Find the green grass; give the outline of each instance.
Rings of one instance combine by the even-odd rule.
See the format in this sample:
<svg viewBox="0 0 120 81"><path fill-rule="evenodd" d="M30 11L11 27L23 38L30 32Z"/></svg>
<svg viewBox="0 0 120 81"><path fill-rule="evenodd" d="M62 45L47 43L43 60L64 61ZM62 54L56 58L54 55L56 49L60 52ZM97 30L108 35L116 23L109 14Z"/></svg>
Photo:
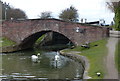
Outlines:
<svg viewBox="0 0 120 81"><path fill-rule="evenodd" d="M15 45L16 43L4 37L0 37L0 47L11 46L11 45Z"/></svg>
<svg viewBox="0 0 120 81"><path fill-rule="evenodd" d="M107 39L103 39L105 40L100 40L92 43L90 44L90 48L89 49L87 48L88 49L78 46L80 47L77 47L73 49L65 50L64 52L75 51L79 51L83 52L79 54L85 56L88 58L88 59L90 63L90 67L88 73L89 76L93 78L91 79L102 79L104 76L106 72L105 69L104 58L107 54L107 49L106 45L107 43ZM100 72L102 75L99 77L95 74L98 72ZM94 45L98 45L99 46L94 46Z"/></svg>
<svg viewBox="0 0 120 81"><path fill-rule="evenodd" d="M115 61L117 68L120 74L120 59L118 59L120 56L120 40L119 40L117 45L116 46L115 57Z"/></svg>

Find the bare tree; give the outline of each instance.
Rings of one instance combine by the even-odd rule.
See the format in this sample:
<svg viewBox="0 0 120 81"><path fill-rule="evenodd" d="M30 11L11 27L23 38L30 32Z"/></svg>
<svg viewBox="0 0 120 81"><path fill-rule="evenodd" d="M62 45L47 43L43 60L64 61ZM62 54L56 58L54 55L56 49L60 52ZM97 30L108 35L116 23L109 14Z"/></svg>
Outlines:
<svg viewBox="0 0 120 81"><path fill-rule="evenodd" d="M120 1L118 2L114 2L110 1L112 2L106 2L107 4L107 6L111 11L115 13L115 15L114 19L115 25L114 26L115 30L119 30L120 32Z"/></svg>
<svg viewBox="0 0 120 81"><path fill-rule="evenodd" d="M48 11L44 12L42 12L40 16L38 15L40 18L45 19L52 18L52 12Z"/></svg>
<svg viewBox="0 0 120 81"><path fill-rule="evenodd" d="M106 2L108 8L113 12L115 12L118 7L120 7L120 1L118 2L112 2L112 0L110 2Z"/></svg>

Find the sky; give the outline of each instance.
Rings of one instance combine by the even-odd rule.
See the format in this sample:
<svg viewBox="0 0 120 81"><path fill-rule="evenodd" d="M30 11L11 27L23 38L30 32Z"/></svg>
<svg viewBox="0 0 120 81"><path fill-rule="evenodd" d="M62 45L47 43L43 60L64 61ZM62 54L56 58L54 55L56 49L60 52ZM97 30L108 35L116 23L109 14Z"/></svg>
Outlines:
<svg viewBox="0 0 120 81"><path fill-rule="evenodd" d="M106 22L106 24L110 24L111 22L112 20L113 22L114 13L113 13L106 7L105 0L3 0L1 1L9 3L12 6L16 8L19 8L23 10L27 15L29 19L34 19L39 18L38 15L40 15L41 12L49 11L52 12L52 16L55 18L59 18L58 17L62 10L63 10L70 7L71 5L75 7L78 11L79 17L79 21L82 18L86 18L88 22L97 21L101 19L104 19Z"/></svg>

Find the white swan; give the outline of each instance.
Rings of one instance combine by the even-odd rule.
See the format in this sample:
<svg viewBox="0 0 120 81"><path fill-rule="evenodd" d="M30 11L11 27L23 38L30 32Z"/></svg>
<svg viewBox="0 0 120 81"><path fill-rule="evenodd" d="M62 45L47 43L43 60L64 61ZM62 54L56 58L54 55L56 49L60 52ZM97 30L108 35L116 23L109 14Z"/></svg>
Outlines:
<svg viewBox="0 0 120 81"><path fill-rule="evenodd" d="M60 55L55 55L55 61L58 61L60 57L58 56Z"/></svg>
<svg viewBox="0 0 120 81"><path fill-rule="evenodd" d="M38 55L32 55L31 58L33 62L37 62L40 55L40 53L36 54Z"/></svg>
<svg viewBox="0 0 120 81"><path fill-rule="evenodd" d="M55 56L55 61L58 61L60 58L58 50L57 53Z"/></svg>
<svg viewBox="0 0 120 81"><path fill-rule="evenodd" d="M59 52L57 52L54 58L55 58L54 61L55 59L54 64L57 69L60 65L60 56Z"/></svg>

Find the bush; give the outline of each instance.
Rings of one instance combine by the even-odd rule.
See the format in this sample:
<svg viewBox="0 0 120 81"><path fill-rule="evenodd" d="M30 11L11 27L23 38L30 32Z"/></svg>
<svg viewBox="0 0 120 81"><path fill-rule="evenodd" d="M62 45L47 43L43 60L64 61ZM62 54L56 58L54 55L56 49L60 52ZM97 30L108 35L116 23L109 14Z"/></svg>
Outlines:
<svg viewBox="0 0 120 81"><path fill-rule="evenodd" d="M120 8L116 8L115 11L115 25L114 26L115 30L120 31Z"/></svg>

